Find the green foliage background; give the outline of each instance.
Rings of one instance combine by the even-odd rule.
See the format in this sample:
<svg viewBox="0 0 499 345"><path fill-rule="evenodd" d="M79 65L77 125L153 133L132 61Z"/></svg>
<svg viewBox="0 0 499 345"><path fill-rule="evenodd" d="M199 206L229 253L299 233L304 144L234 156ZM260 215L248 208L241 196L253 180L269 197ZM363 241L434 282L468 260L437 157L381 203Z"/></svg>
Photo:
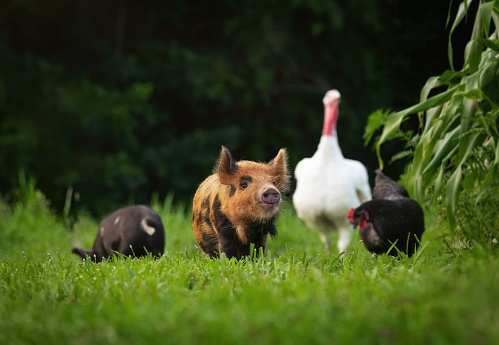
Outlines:
<svg viewBox="0 0 499 345"><path fill-rule="evenodd" d="M230 148L237 159L268 160L283 146L289 149L292 169L298 160L314 153L322 125L322 96L327 89L338 88L343 96L339 126L340 143L346 157L362 160L371 170L378 165L373 151L363 146L362 134L368 114L379 108L402 108L414 102L419 89L428 75L439 73L445 68L446 34L444 25L449 3L422 1L408 6L402 1L391 0L313 1L191 1L187 2L141 1L56 1L5 0L0 5L0 191L8 200L15 198L20 173L36 178L36 183L58 211L63 209L68 189L73 211L84 209L101 216L126 203L148 203L155 192L161 198L173 192L177 200L189 201L199 183L210 172L222 144ZM394 178L400 173L405 162L392 166ZM387 156L399 149L395 143L386 147Z"/></svg>

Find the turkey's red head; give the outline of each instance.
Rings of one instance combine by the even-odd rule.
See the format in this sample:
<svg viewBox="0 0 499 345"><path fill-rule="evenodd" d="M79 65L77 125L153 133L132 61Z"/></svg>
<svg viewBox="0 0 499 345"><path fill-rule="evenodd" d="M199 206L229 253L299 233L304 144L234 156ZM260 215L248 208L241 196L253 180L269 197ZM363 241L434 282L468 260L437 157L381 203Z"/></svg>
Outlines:
<svg viewBox="0 0 499 345"><path fill-rule="evenodd" d="M323 99L324 109L324 120L322 136L332 136L334 131L336 127L336 123L338 119L339 111L339 105L341 96L338 90L334 89L326 92L326 93Z"/></svg>

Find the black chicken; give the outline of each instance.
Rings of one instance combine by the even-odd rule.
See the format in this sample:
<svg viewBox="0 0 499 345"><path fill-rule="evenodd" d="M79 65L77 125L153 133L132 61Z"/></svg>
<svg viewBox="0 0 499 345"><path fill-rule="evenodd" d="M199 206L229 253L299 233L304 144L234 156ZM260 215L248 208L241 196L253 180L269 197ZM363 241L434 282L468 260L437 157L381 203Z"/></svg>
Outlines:
<svg viewBox="0 0 499 345"><path fill-rule="evenodd" d="M422 235L425 229L424 220L424 214L420 205L414 200L410 199L407 190L377 168L376 173L375 185L373 189L372 200L365 202L358 207L350 209L347 215L350 222L356 228L358 225L360 229L360 235L366 248L370 251L376 254L380 254L387 253L393 256L398 256L398 251L403 252L411 257L419 246Z"/></svg>
<svg viewBox="0 0 499 345"><path fill-rule="evenodd" d="M366 248L370 251L376 254L380 254L387 253L393 256L398 256L398 252L395 248L411 257L419 246L419 242L425 229L423 210L417 202L408 198L402 198L395 200L379 199L366 202L355 209L350 209L348 213L349 220L355 228L359 225L360 231L360 235ZM390 249L395 242L394 248Z"/></svg>
<svg viewBox="0 0 499 345"><path fill-rule="evenodd" d="M375 170L376 175L375 180L375 185L373 189L372 200L379 199L387 199L391 200L410 197L407 190L392 179L384 174L379 168Z"/></svg>

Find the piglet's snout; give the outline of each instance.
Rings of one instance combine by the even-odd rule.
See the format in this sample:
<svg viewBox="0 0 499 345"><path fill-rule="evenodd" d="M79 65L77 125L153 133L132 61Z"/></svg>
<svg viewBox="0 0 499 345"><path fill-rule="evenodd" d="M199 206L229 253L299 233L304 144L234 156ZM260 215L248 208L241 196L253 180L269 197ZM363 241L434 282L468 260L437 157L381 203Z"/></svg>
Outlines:
<svg viewBox="0 0 499 345"><path fill-rule="evenodd" d="M281 199L281 195L279 191L277 189L273 188L267 188L262 192L261 197L262 201L268 204L274 204L279 203Z"/></svg>

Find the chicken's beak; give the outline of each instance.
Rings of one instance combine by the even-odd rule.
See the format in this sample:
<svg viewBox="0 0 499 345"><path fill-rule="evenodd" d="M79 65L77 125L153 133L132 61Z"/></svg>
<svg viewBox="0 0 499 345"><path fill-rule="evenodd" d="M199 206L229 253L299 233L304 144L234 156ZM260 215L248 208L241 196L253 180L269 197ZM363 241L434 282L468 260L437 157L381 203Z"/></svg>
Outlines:
<svg viewBox="0 0 499 345"><path fill-rule="evenodd" d="M358 224L358 221L354 220L352 223L354 229L357 228Z"/></svg>

